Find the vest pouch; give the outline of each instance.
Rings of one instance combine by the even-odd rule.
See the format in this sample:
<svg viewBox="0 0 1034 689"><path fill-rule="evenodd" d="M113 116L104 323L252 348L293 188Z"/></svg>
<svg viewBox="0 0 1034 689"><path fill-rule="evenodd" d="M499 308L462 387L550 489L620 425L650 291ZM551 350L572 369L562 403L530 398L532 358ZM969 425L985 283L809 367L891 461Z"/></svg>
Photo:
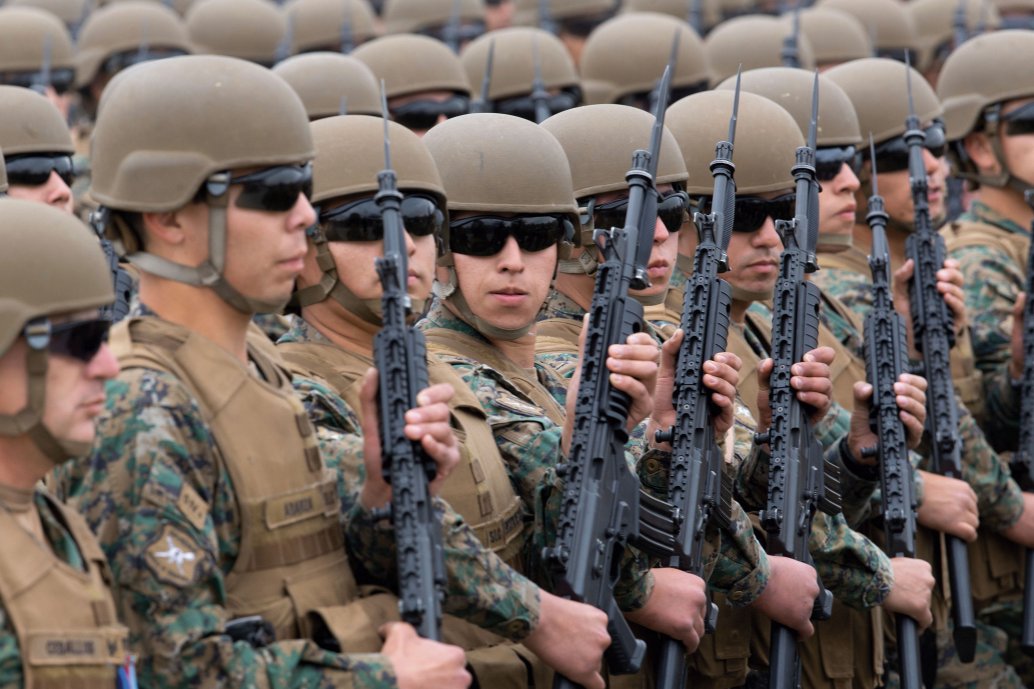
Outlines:
<svg viewBox="0 0 1034 689"><path fill-rule="evenodd" d="M968 545L972 594L978 604L985 605L993 602L1004 594L1016 593L1022 590L1022 574L1024 558L1020 547L998 534L982 529L976 542Z"/></svg>
<svg viewBox="0 0 1034 689"><path fill-rule="evenodd" d="M309 614L311 611L327 607L342 605L355 598L356 590L353 577L345 554L341 552L325 556L322 563L314 562L312 567L292 576L285 580L285 589L292 604L302 638L313 638L313 629Z"/></svg>
<svg viewBox="0 0 1034 689"><path fill-rule="evenodd" d="M713 601L719 608L718 620L716 632L703 637L696 653L690 656L688 660L690 686L711 689L723 689L743 685L747 672L747 663L750 653L751 610L747 607L735 608L725 604L726 599L724 595L713 592Z"/></svg>
<svg viewBox="0 0 1034 689"><path fill-rule="evenodd" d="M398 597L384 588L371 586L360 587L360 597L344 605L325 606L308 611L306 624L312 629L315 639L332 638L336 640L339 652L350 653L379 653L383 645L383 640L379 633L381 626L389 622L396 622L401 620L398 607Z"/></svg>

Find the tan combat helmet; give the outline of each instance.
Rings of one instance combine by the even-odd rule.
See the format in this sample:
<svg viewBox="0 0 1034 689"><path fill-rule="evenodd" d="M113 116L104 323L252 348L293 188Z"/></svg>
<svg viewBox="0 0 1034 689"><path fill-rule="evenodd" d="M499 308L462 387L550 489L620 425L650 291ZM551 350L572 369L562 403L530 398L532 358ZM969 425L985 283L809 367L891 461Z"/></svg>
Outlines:
<svg viewBox="0 0 1034 689"><path fill-rule="evenodd" d="M564 150L554 137L541 127L524 119L496 113L481 113L452 118L430 130L423 140L434 158L448 198L448 211L479 211L487 213L554 214L566 216L570 224L570 234L561 244L560 258L566 257L578 218L570 170ZM474 315L458 287L447 231L442 238L440 264L449 268L448 284L435 283L435 294L454 305L465 320L481 332L498 339L517 339L529 331L534 322L514 330L501 330Z"/></svg>
<svg viewBox="0 0 1034 689"><path fill-rule="evenodd" d="M0 197L5 196L8 189L8 182L6 174L6 169L4 163L4 155L1 146L0 148Z"/></svg>
<svg viewBox="0 0 1034 689"><path fill-rule="evenodd" d="M273 68L273 72L285 80L293 88L304 104L310 120L315 120L335 115L350 114L380 115L379 85L371 70L362 62L354 57L331 52L314 52L293 56L279 63Z"/></svg>
<svg viewBox="0 0 1034 689"><path fill-rule="evenodd" d="M918 45L918 32L908 11L905 4L897 0L819 0L817 7L837 9L853 15L861 22L871 37L876 49L876 55L904 61L905 50L912 51L913 58Z"/></svg>
<svg viewBox="0 0 1034 689"><path fill-rule="evenodd" d="M82 28L77 46L77 86L82 90L99 76L112 76L124 68L145 61L190 53L190 40L185 23L176 13L161 4L144 0L128 0L98 9L91 13Z"/></svg>
<svg viewBox="0 0 1034 689"><path fill-rule="evenodd" d="M56 16L63 22L74 39L82 23L89 14L91 7L87 0L9 0L5 3L5 7L32 7L47 11Z"/></svg>
<svg viewBox="0 0 1034 689"><path fill-rule="evenodd" d="M918 33L916 68L925 73L937 66L956 48L972 35L997 29L1002 21L997 9L987 0L913 0L906 5Z"/></svg>
<svg viewBox="0 0 1034 689"><path fill-rule="evenodd" d="M706 52L712 75L712 83L718 83L735 74L741 66L743 70L779 66L783 64L784 39L791 33L790 23L782 19L765 15L749 15L728 20L714 28L704 41ZM810 42L802 32L798 39L798 59L802 68L811 70L816 66Z"/></svg>
<svg viewBox="0 0 1034 689"><path fill-rule="evenodd" d="M386 34L417 33L433 37L447 44L457 53L465 42L472 40L485 32L485 9L483 0L386 0L381 14Z"/></svg>
<svg viewBox="0 0 1034 689"><path fill-rule="evenodd" d="M512 27L487 34L467 45L459 55L470 84L479 86L484 78L490 51L494 54L488 97L494 111L534 119L534 108L526 97L532 94L536 87L536 61L541 77L542 85L548 93L542 93L551 113L577 106L581 102L580 81L572 60L560 39L545 30L529 27Z"/></svg>
<svg viewBox="0 0 1034 689"><path fill-rule="evenodd" d="M608 92L602 90L593 97L608 99L586 101L590 103L613 102L649 109L649 94L654 90L670 58L674 38L678 35L678 52L672 80L672 100L706 88L711 74L703 42L688 24L665 14L643 12L622 14L600 25L590 36L582 53L581 72L583 80L609 84L612 89Z"/></svg>
<svg viewBox="0 0 1034 689"><path fill-rule="evenodd" d="M147 1L161 4L175 11L180 17L184 17L195 0L147 0ZM110 5L120 4L124 2L135 2L138 0L99 0L96 7L104 7Z"/></svg>
<svg viewBox="0 0 1034 689"><path fill-rule="evenodd" d="M8 7L0 7L0 83L29 87L42 83L49 70L49 83L59 92L65 92L75 81L72 41L68 30L58 17L45 10L32 7Z"/></svg>
<svg viewBox="0 0 1034 689"><path fill-rule="evenodd" d="M1034 29L1034 0L989 0L999 12L1002 19L1001 28L1010 29Z"/></svg>
<svg viewBox="0 0 1034 689"><path fill-rule="evenodd" d="M1004 30L978 36L966 42L948 57L942 69L938 85L938 95L943 100L947 139L951 144L949 152L957 176L988 186L1001 187L1010 184L1023 191L1030 183L1016 179L1007 166L1001 146L1001 104L1011 100L1034 97L1034 76L1029 69L1034 59L1034 32L1027 30ZM982 132L987 136L1003 171L996 175L980 174L966 154L961 141L972 132Z"/></svg>
<svg viewBox="0 0 1034 689"><path fill-rule="evenodd" d="M238 293L224 278L228 171L244 167L302 166L314 156L309 124L303 104L287 83L268 70L246 61L219 56L186 56L146 63L116 76L102 98L91 144L92 194L101 207L97 224L105 226L140 270L183 283L211 287L224 301L243 313L271 312L283 305L259 303ZM168 212L182 208L201 194L209 206L209 258L198 268L177 264L146 252L129 213ZM197 103L205 103L205 117L197 117Z"/></svg>
<svg viewBox="0 0 1034 689"><path fill-rule="evenodd" d="M429 37L407 34L380 37L353 50L352 56L366 64L377 79L385 82L386 96L390 98L431 91L450 91L470 97L470 85L460 59L441 42Z"/></svg>
<svg viewBox="0 0 1034 689"><path fill-rule="evenodd" d="M328 213L328 205L344 197L365 194L372 198L378 191L378 174L384 167L384 122L379 118L355 115L325 119L312 124L312 133L317 155L314 165L313 201L322 216ZM433 159L419 137L401 125L389 121L388 129L391 146L392 167L396 172L398 189L408 197L418 194L430 197L438 208L435 219L440 229L444 231L446 202L444 189ZM294 297L300 306L308 306L331 298L356 315L375 325L382 324L380 299L370 300L360 299L339 280L336 263L327 245L327 239L319 222L308 234L316 247L318 264L322 277L319 283L299 290ZM414 302L414 311L421 312L424 305Z"/></svg>
<svg viewBox="0 0 1034 689"><path fill-rule="evenodd" d="M665 14L689 23L699 34L703 34L722 21L722 10L719 0L621 0L621 13L636 12L652 12ZM693 26L698 20L699 26Z"/></svg>
<svg viewBox="0 0 1034 689"><path fill-rule="evenodd" d="M221 55L240 58L269 67L290 55L291 38L288 31L288 22L275 5L265 0L206 0L193 5L188 12L185 19L191 42L195 53Z"/></svg>
<svg viewBox="0 0 1034 689"><path fill-rule="evenodd" d="M874 49L870 35L856 17L840 10L823 7L815 7L800 11L800 30L811 45L816 66L820 68L829 67L856 59L862 59L873 56Z"/></svg>
<svg viewBox="0 0 1034 689"><path fill-rule="evenodd" d="M615 11L615 0L546 0L545 4L538 0L515 0L515 8L513 24L519 26L532 26L548 30L551 22L557 24L558 30L565 19L605 17Z"/></svg>
<svg viewBox="0 0 1034 689"><path fill-rule="evenodd" d="M61 113L47 98L28 89L12 86L0 86L0 112L6 113L0 119L0 146L9 160L16 156L45 153L72 155L75 149L69 130Z"/></svg>
<svg viewBox="0 0 1034 689"><path fill-rule="evenodd" d="M349 53L358 45L376 36L375 16L372 8L367 0L290 0L283 8L292 29L293 52L334 51Z"/></svg>
<svg viewBox="0 0 1034 689"><path fill-rule="evenodd" d="M105 257L92 233L75 217L40 203L4 198L0 202L0 240L5 248L0 254L0 308L0 353L6 353L20 335L27 341L28 399L26 406L15 414L0 415L0 435L13 436L27 434L41 452L57 464L89 451L89 445L56 439L43 424L46 395L46 382L50 342L52 335L50 317L104 306L114 301L114 293Z"/></svg>

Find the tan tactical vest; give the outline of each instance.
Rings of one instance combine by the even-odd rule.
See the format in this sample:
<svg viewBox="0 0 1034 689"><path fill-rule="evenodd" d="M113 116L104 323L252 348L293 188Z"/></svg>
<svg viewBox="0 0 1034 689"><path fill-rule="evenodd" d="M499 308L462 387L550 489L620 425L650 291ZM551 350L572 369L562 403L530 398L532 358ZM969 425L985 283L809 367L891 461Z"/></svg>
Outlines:
<svg viewBox="0 0 1034 689"><path fill-rule="evenodd" d="M516 568L521 569L517 557L523 545L522 532L521 501L514 491L483 410L474 394L449 366L432 358L427 363L430 384L449 383L456 392L450 404L455 432L462 445L462 463L450 476L443 487L442 496L470 525L482 543ZM318 343L287 343L277 346L292 372L303 377L314 377L326 381L357 414L360 410L359 393L363 374L374 363L372 358L351 352L330 344Z"/></svg>
<svg viewBox="0 0 1034 689"><path fill-rule="evenodd" d="M118 622L116 608L110 592L112 580L106 561L95 538L80 516L47 496L50 507L64 522L85 562L86 571L75 570L25 531L6 510L0 510L0 599L17 636L22 658L24 689L109 689L116 685L116 668L128 659L127 629Z"/></svg>

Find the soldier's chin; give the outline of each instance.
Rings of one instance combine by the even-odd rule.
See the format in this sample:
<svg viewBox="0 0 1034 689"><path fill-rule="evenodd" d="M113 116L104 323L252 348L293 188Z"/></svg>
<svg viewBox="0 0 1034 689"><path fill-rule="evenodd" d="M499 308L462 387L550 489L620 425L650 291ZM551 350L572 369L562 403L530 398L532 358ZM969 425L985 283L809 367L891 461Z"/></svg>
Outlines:
<svg viewBox="0 0 1034 689"><path fill-rule="evenodd" d="M731 296L732 300L746 303L761 302L767 301L773 298L774 292L774 284L771 288L765 289L749 289L735 285L731 285Z"/></svg>
<svg viewBox="0 0 1034 689"><path fill-rule="evenodd" d="M817 244L816 249L818 253L840 253L853 247L853 236L850 234L824 234L820 233Z"/></svg>

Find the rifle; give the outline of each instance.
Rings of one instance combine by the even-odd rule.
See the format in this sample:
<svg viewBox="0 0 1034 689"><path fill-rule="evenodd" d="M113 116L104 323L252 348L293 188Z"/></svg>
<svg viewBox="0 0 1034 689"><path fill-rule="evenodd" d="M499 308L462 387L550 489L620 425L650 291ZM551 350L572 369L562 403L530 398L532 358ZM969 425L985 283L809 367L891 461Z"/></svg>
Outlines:
<svg viewBox="0 0 1034 689"><path fill-rule="evenodd" d="M870 427L878 436L878 446L870 451L879 457L885 540L884 548L889 557L915 557L916 519L916 497L913 490L913 470L908 458L907 435L899 414L894 385L906 368L908 357L904 321L894 308L891 287L891 273L889 249L886 236L886 227L889 217L885 210L883 198L879 195L874 144L870 133L870 158L872 162L872 194L869 198L866 220L872 231L872 245L869 261L872 277L873 307L864 320L865 360L868 381L873 387L870 409ZM922 689L916 620L899 613L896 620L900 683L903 689Z"/></svg>
<svg viewBox="0 0 1034 689"><path fill-rule="evenodd" d="M1026 294L1023 316L1023 334L1024 368L1022 380L1018 447L1013 457L1011 466L1014 476L1026 491L1034 490L1034 241L1028 254ZM1026 563L1021 644L1024 651L1028 653L1034 652L1034 548L1025 550ZM1024 194L1027 202L1034 209L1034 191L1029 190Z"/></svg>
<svg viewBox="0 0 1034 689"><path fill-rule="evenodd" d="M404 414L416 406L417 393L428 386L425 342L422 332L407 323L413 307L407 289L408 271L405 232L400 211L403 197L397 188L396 176L391 164L387 103L382 80L381 101L384 125L385 167L378 175L379 189L374 199L379 208L384 228L384 256L375 260L382 288L382 327L374 339L375 364L379 374L378 402L384 479L392 485L392 497L389 509L396 537L400 614L403 620L413 625L422 638L441 640L442 603L446 581L440 520L432 505L429 484L436 474L436 467L418 442L409 440L404 433Z"/></svg>
<svg viewBox="0 0 1034 689"><path fill-rule="evenodd" d="M108 225L110 218L110 211L104 206L90 213L89 219L91 227L97 235L106 259L114 288L115 300L111 305L101 307L101 317L116 323L128 315L133 291L133 280L129 273L121 267L114 245L105 235L105 229Z"/></svg>
<svg viewBox="0 0 1034 689"><path fill-rule="evenodd" d="M700 37L704 35L703 27L702 4L702 0L690 0L686 21Z"/></svg>
<svg viewBox="0 0 1034 689"><path fill-rule="evenodd" d="M352 0L348 0L344 9L345 13L340 30L340 52L347 55L354 50L355 44L353 26L353 9Z"/></svg>
<svg viewBox="0 0 1034 689"><path fill-rule="evenodd" d="M771 352L774 363L770 380L771 427L767 432L756 437L758 443L769 442L771 449L767 504L759 516L767 534L766 552L811 563L808 540L814 515L818 509L831 515L840 511L839 477L833 465L824 466L823 451L816 439L805 406L798 399L791 385L791 367L817 346L820 298L819 289L805 277L818 269L815 253L818 235L818 185L815 174L815 148L818 113L818 75L816 71L813 92L812 112L807 144L797 149L792 170L796 183L796 206L793 220L775 222L784 247L780 260L780 273L775 287ZM772 622L769 680L770 689L795 689L800 686L800 662L795 631L778 623ZM831 614L832 595L820 582L812 619L828 619Z"/></svg>
<svg viewBox="0 0 1034 689"><path fill-rule="evenodd" d="M51 85L52 39L50 35L44 36L43 51L43 60L39 71L33 79L30 88L41 95L46 96L47 90Z"/></svg>
<svg viewBox="0 0 1034 689"><path fill-rule="evenodd" d="M493 38L489 44L488 54L486 60L485 72L483 78L479 98L472 101L469 108L469 113L481 113L492 112L490 96L490 92L494 62L495 39Z"/></svg>
<svg viewBox="0 0 1034 689"><path fill-rule="evenodd" d="M559 26L553 18L550 9L550 0L538 0L538 28L542 29L554 35L559 35Z"/></svg>
<svg viewBox="0 0 1034 689"><path fill-rule="evenodd" d="M792 29L790 34L784 38L781 54L782 66L786 67L799 68L801 67L799 52L800 20L800 2L797 2L794 7L792 21Z"/></svg>
<svg viewBox="0 0 1034 689"><path fill-rule="evenodd" d="M671 442L673 446L669 480L669 499L681 520L676 542L676 551L667 565L704 577L703 559L706 531L713 519L722 527L728 527L731 513L732 481L723 470L724 459L715 441L713 424L714 410L703 382L703 363L726 349L731 293L730 284L717 276L729 269L726 250L731 237L735 199L734 165L732 159L739 102L740 80L738 74L727 140L717 142L715 157L710 166L714 187L710 212L693 214L699 240L694 259L694 269L686 284L681 324L684 340L678 354L674 389L675 425L656 435L658 442ZM666 637L658 653L656 687L666 689L686 686L686 655L682 643ZM716 628L718 607L710 601L704 629L710 634Z"/></svg>
<svg viewBox="0 0 1034 689"><path fill-rule="evenodd" d="M930 217L927 195L927 180L923 158L924 133L914 107L911 85L911 68L906 56L906 73L909 108L904 137L909 153L909 178L914 209L914 231L906 238L906 255L913 260L915 268L910 287L911 314L916 348L921 354L924 374L928 381L927 400L927 431L932 439L932 470L936 473L961 480L961 444L957 437L959 422L949 357L955 337L952 315L936 287L936 273L943 265L945 257L944 239L934 230ZM976 633L966 545L960 538L945 534L951 590L955 645L961 662L972 662L975 653Z"/></svg>
<svg viewBox="0 0 1034 689"><path fill-rule="evenodd" d="M624 458L630 397L612 387L605 364L609 345L626 342L628 336L643 329L642 307L629 293L629 289L642 289L650 285L646 269L653 240L657 201L654 183L673 68L667 66L662 79L649 150L636 150L632 168L626 175L630 194L623 228L597 229L593 237L605 260L598 268L585 338L569 459L558 471L565 480L555 546L543 549L543 558L556 575L558 594L593 605L608 614L608 629L612 642L605 654L611 674L630 674L639 671L645 652L645 643L635 637L613 596L620 559L630 541L635 541L640 535L640 487L636 476L631 473ZM577 685L558 674L553 689L568 689Z"/></svg>
<svg viewBox="0 0 1034 689"><path fill-rule="evenodd" d="M291 57L293 51L294 33L294 18L292 14L286 13L286 25L284 34L274 53L274 64L277 64Z"/></svg>
<svg viewBox="0 0 1034 689"><path fill-rule="evenodd" d="M534 105L535 120L538 125L550 117L551 113L549 105L550 94L546 88L542 75L541 58L539 47L538 36L534 36L532 45L533 55L533 74L532 89L530 97Z"/></svg>
<svg viewBox="0 0 1034 689"><path fill-rule="evenodd" d="M448 21L443 29L443 40L446 44L453 52L458 54L460 51L461 18L462 0L454 0Z"/></svg>
<svg viewBox="0 0 1034 689"><path fill-rule="evenodd" d="M966 11L966 0L960 0L953 14L953 40L955 49L961 46L969 37L968 25Z"/></svg>

